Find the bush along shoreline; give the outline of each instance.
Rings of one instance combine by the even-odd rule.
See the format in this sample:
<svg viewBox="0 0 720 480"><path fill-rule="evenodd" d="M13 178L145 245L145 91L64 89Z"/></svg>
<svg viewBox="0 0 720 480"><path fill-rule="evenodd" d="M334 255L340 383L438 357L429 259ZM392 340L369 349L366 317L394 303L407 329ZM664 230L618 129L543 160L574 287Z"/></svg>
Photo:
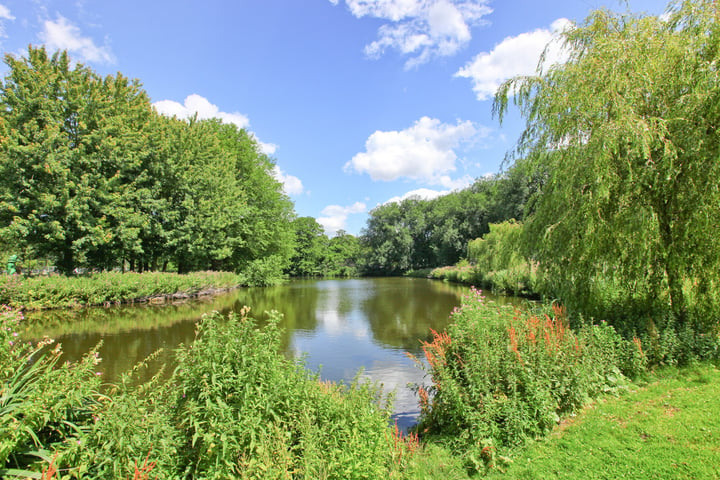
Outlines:
<svg viewBox="0 0 720 480"><path fill-rule="evenodd" d="M44 276L40 277L0 276L0 304L23 310L38 310L60 308L71 308L128 303L158 303L220 293L238 288L246 283L244 276L229 272L214 272L208 271L184 274L155 272L137 273L104 272L74 276Z"/></svg>
<svg viewBox="0 0 720 480"><path fill-rule="evenodd" d="M170 376L161 371L149 382L138 385L136 372L146 366L138 365L114 385L105 387L97 373L99 345L76 363L60 363L61 350L48 339L36 344L21 341L22 312L8 307L0 309L0 476L44 478L136 478L174 478L464 478L506 468L526 446L550 433L558 424L601 396L627 392L634 378L645 374L663 346L634 337L626 341L609 323L580 323L571 330L564 307L554 305L526 311L485 301L481 291L472 288L452 314L452 324L443 332L432 332L432 340L422 344L426 361L415 360L431 376L431 387L417 387L421 413L418 424L408 436L389 425L392 400L378 385L357 381L349 385L324 382L300 361L288 359L280 353L279 315L273 312L267 325L260 328L245 310L238 315L207 314L198 324L195 341L176 350L177 367ZM716 349L701 360L719 360ZM61 477L46 474L53 471L63 472ZM711 341L720 344L717 331Z"/></svg>
<svg viewBox="0 0 720 480"><path fill-rule="evenodd" d="M423 348L427 363L417 361L432 376L432 386L427 389L419 386L418 393L421 403L421 417L416 429L424 440L443 444L462 458L467 469L478 473L504 464L515 449L527 441L544 436L556 426L562 417L575 413L586 403L602 394L620 391L630 383L629 379L646 369L647 359L639 340L625 341L606 323L584 325L574 331L569 328L564 309L557 306L546 312L520 311L511 307L486 303L480 291L473 288L452 315L453 322L446 332L434 334L433 341L424 343Z"/></svg>
<svg viewBox="0 0 720 480"><path fill-rule="evenodd" d="M23 315L5 306L0 313L0 380L3 387L0 408L0 478L94 478L98 479L143 478L263 479L268 478L344 478L349 479L400 478L419 447L416 436L404 436L389 424L392 401L376 384L356 381L349 385L323 382L300 362L288 359L279 352L280 334L277 313L262 329L247 315L248 310L225 317L215 312L198 323L195 342L180 347L176 353L178 366L169 378L159 373L149 382L137 386L134 375L143 365L137 366L101 395L101 378L94 372L100 359L97 347L77 363L58 362L62 351L48 340L35 344L21 342L17 334Z"/></svg>

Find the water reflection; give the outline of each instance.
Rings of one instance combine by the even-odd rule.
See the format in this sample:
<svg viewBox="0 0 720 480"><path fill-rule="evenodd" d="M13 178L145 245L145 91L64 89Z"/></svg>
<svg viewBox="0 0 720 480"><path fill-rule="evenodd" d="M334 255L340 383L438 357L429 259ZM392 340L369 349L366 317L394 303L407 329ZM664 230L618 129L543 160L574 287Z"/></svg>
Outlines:
<svg viewBox="0 0 720 480"><path fill-rule="evenodd" d="M204 314L212 311L237 312L245 305L252 307L251 315L261 320L267 318L265 311L275 309L283 314L283 350L288 356L304 357L308 368L320 370L322 379L349 382L363 369L363 377L383 383L386 391L396 390L395 408L399 425L406 426L413 422L417 412L417 400L406 384L423 382L422 373L404 353L420 354L421 340L430 339L430 328L441 332L447 325L450 312L460 303L460 296L467 291L466 287L422 279L394 278L321 280L303 280L276 287L244 289L211 298L189 301L177 305L155 306L143 305L42 312L30 315L25 337L35 339L48 335L61 341L68 359L77 359L102 340L101 367L107 381L112 382L121 374L160 348L165 349L152 368L166 362L172 370L172 352L180 343L190 343L194 339L195 324Z"/></svg>

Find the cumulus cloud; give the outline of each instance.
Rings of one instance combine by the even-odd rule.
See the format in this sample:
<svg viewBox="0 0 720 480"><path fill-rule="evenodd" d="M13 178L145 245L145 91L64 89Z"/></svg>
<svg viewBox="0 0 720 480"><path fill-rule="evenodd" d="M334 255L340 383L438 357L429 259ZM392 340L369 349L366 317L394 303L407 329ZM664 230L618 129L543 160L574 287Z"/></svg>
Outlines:
<svg viewBox="0 0 720 480"><path fill-rule="evenodd" d="M197 94L191 94L185 98L184 102L180 103L172 100L163 100L152 103L158 113L171 117L176 117L182 119L190 118L197 114L197 119L209 119L216 118L221 120L222 122L235 124L239 128L247 128L250 123L249 118L245 115L238 112L234 112L230 113L222 111L217 105L213 104L206 98ZM261 152L269 156L273 155L279 147L276 144L263 142L252 132L249 133L257 143ZM291 184L290 189L297 188L297 183L291 180ZM278 178L281 182L286 183L279 178Z"/></svg>
<svg viewBox="0 0 720 480"><path fill-rule="evenodd" d="M406 68L411 68L425 63L434 57L451 56L465 46L471 38L470 28L483 22L483 18L493 11L488 5L489 0L344 0L352 15L358 18L368 16L388 21L378 29L378 39L366 46L365 53L369 58L377 58L383 55L387 50L392 49L410 57L405 64ZM336 6L339 0L328 0Z"/></svg>
<svg viewBox="0 0 720 480"><path fill-rule="evenodd" d="M59 15L55 21L47 20L43 22L43 30L39 35L41 40L50 51L59 50L66 50L73 56L85 62L101 63L110 64L115 62L115 58L110 49L107 45L99 46L89 37L83 36L79 28L68 21L65 17Z"/></svg>
<svg viewBox="0 0 720 480"><path fill-rule="evenodd" d="M565 18L561 18L552 23L550 29L541 29L506 38L501 42L490 52L482 52L457 72L456 76L471 79L478 100L483 101L492 98L502 82L516 75L531 75L536 73L540 58L546 46L548 47L544 65L549 65L563 63L567 60L567 52L563 49L558 34L564 30L572 27L572 22Z"/></svg>
<svg viewBox="0 0 720 480"><path fill-rule="evenodd" d="M304 193L304 186L299 178L288 174L282 171L279 166L276 165L273 170L273 174L276 179L283 184L284 192L288 195L298 195Z"/></svg>
<svg viewBox="0 0 720 480"><path fill-rule="evenodd" d="M410 128L400 131L376 131L367 140L365 145L366 151L356 155L343 167L346 172L368 173L373 180L392 181L402 178L406 178L432 185L441 185L447 188L456 188L453 181L447 174L456 170L455 164L457 157L455 150L463 144L471 141L481 132L469 121L458 121L456 125L442 123L438 120L423 116Z"/></svg>
<svg viewBox="0 0 720 480"><path fill-rule="evenodd" d="M438 197L449 194L453 190L445 190L443 191L433 190L425 188L420 189L412 190L400 196L396 196L391 198L385 202L386 204L393 203L399 203L407 199L412 198L417 198L423 200L431 200Z"/></svg>
<svg viewBox="0 0 720 480"><path fill-rule="evenodd" d="M11 14L9 9L3 5L1 3L0 6L0 19L13 20L16 18Z"/></svg>
<svg viewBox="0 0 720 480"><path fill-rule="evenodd" d="M176 116L179 118L189 118L197 114L199 119L204 119L217 118L227 123L232 123L241 128L246 128L250 123L248 117L238 112L229 113L220 111L219 107L213 104L204 97L197 94L192 94L186 97L183 104L170 100L161 100L152 104L159 113L169 116Z"/></svg>
<svg viewBox="0 0 720 480"><path fill-rule="evenodd" d="M363 213L367 211L367 208L365 204L361 202L355 202L353 205L344 207L337 205L330 205L324 208L321 213L322 216L317 219L317 222L322 225L326 233L330 235L334 234L340 230L344 230L346 225L347 217L351 214Z"/></svg>
<svg viewBox="0 0 720 480"><path fill-rule="evenodd" d="M0 3L0 38L6 37L4 26L4 21L7 20L13 21L15 18L11 13L9 9Z"/></svg>

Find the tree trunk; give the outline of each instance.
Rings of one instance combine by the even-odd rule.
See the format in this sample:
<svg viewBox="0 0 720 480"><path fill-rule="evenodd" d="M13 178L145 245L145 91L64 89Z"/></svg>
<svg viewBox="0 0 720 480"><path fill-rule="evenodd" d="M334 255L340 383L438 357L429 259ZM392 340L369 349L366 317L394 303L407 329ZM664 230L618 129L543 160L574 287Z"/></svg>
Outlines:
<svg viewBox="0 0 720 480"><path fill-rule="evenodd" d="M677 260L677 250L675 246L671 216L668 210L667 202L662 202L657 210L659 229L663 250L662 255L663 263L663 267L668 284L671 306L678 327L686 322L686 306L683 289L683 278L680 258Z"/></svg>
<svg viewBox="0 0 720 480"><path fill-rule="evenodd" d="M58 267L61 272L66 275L70 275L73 271L75 267L74 262L73 253L71 248L65 248L59 261Z"/></svg>

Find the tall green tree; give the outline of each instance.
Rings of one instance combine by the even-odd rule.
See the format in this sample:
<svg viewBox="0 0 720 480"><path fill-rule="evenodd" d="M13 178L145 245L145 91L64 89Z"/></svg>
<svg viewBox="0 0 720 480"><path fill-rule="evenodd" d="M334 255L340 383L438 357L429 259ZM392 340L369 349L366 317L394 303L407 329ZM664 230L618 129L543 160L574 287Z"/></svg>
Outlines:
<svg viewBox="0 0 720 480"><path fill-rule="evenodd" d="M295 252L291 259L288 269L288 273L293 276L299 277L304 276L319 276L324 274L323 265L327 253L328 239L324 233L323 228L313 217L300 217L291 222L295 233Z"/></svg>
<svg viewBox="0 0 720 480"><path fill-rule="evenodd" d="M138 227L141 221L127 202L147 152L144 130L152 113L148 98L138 83L119 75L102 78L81 64L72 65L66 51L49 55L45 49L29 46L27 59L6 55L5 62L10 70L0 87L0 106L4 135L0 148L0 233L7 242L23 247L32 245L39 255L53 257L60 269L69 272L77 265L110 266L117 263L116 250L136 248Z"/></svg>
<svg viewBox="0 0 720 480"><path fill-rule="evenodd" d="M604 10L595 11L581 24L562 34L570 58L564 65L551 67L535 76L511 79L501 87L494 103L501 120L512 97L528 121L516 152L522 164L537 172L547 172L547 179L536 201L535 212L525 223L533 253L556 295L595 315L612 303L669 306L680 323L688 320L689 296L697 302L711 301L717 314L718 296L709 294L717 288L720 258L717 254L720 239L720 96L720 20L715 0L694 0L671 4L666 17L615 14ZM604 295L604 305L590 304Z"/></svg>
<svg viewBox="0 0 720 480"><path fill-rule="evenodd" d="M362 233L362 243L368 256L364 260L364 267L365 272L373 275L386 274L394 275L402 273L412 268L413 239L407 222L400 204L393 202L379 206L372 210Z"/></svg>
<svg viewBox="0 0 720 480"><path fill-rule="evenodd" d="M293 203L284 192L282 184L273 175L275 164L274 160L262 151L261 147L252 134L231 124L218 124L218 137L222 148L230 157L235 179L244 191L246 200L241 222L243 239L242 245L234 250L233 263L236 269L271 269L273 275L279 275L287 267L294 249L294 231L291 223L295 216Z"/></svg>
<svg viewBox="0 0 720 480"><path fill-rule="evenodd" d="M335 236L329 240L328 251L325 262L325 275L349 277L358 275L359 271L359 264L362 254L360 240L356 237L343 230L338 230Z"/></svg>

